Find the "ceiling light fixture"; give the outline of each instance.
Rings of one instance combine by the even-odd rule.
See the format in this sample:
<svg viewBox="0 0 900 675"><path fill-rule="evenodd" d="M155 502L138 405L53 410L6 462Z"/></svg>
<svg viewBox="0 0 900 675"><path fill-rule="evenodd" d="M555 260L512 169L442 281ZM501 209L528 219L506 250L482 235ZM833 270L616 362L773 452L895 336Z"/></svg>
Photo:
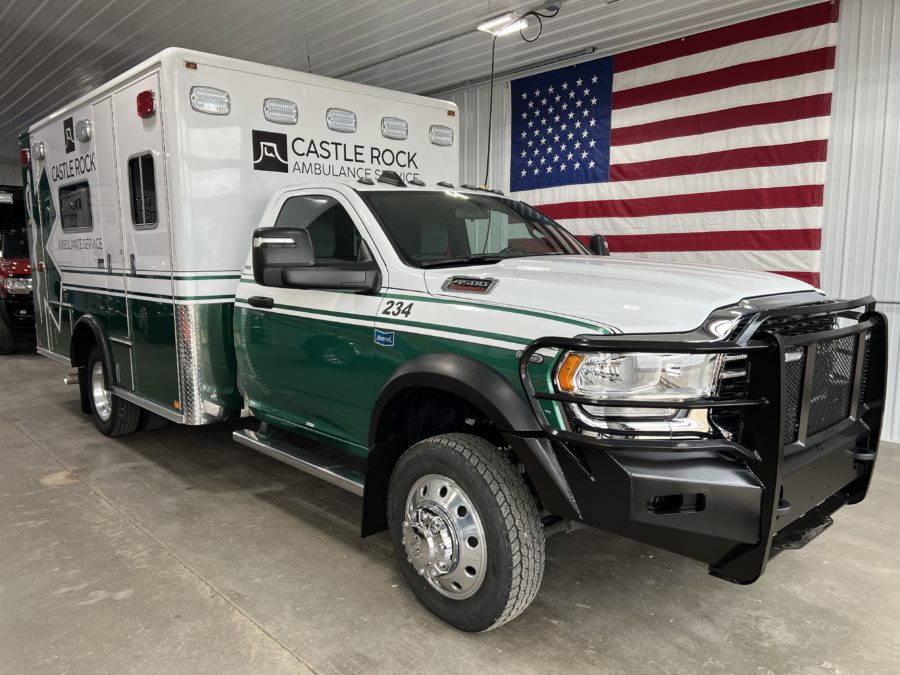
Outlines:
<svg viewBox="0 0 900 675"><path fill-rule="evenodd" d="M522 18L520 14L516 12L509 12L502 15L483 22L477 26L477 30L489 33L497 37L512 33L528 26L527 19Z"/></svg>

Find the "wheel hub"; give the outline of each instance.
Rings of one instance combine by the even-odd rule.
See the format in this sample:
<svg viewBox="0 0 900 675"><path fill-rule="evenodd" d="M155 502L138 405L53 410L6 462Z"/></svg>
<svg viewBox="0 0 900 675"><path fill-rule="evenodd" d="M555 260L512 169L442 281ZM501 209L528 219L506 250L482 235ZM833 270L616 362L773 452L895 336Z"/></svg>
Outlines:
<svg viewBox="0 0 900 675"><path fill-rule="evenodd" d="M454 545L446 514L441 515L433 505L416 508L403 523L403 540L408 560L419 574L431 578L449 572L455 562L454 557Z"/></svg>
<svg viewBox="0 0 900 675"><path fill-rule="evenodd" d="M402 541L408 562L435 590L447 597L460 600L470 597L481 587L486 574L487 544L483 526L472 501L459 485L447 477L431 474L419 479L411 488L406 501L405 517L402 523Z"/></svg>

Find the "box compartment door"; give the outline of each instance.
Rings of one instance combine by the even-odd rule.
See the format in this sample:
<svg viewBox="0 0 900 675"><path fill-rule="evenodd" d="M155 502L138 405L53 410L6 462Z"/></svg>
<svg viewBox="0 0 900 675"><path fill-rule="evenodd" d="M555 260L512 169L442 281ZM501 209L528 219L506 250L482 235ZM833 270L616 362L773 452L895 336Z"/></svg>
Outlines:
<svg viewBox="0 0 900 675"><path fill-rule="evenodd" d="M128 318L131 332L134 390L172 408L179 399L178 372L175 337L172 258L166 188L166 166L158 73L153 73L115 94L114 106L119 183L121 190L120 210L123 235L123 256ZM151 91L155 100L155 111L149 116L139 117L137 102L138 94Z"/></svg>

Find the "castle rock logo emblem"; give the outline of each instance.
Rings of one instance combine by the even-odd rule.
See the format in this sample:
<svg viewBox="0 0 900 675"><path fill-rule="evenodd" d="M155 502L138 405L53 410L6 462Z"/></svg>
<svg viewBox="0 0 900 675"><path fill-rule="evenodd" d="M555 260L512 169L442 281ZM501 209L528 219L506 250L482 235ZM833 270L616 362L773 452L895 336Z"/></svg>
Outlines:
<svg viewBox="0 0 900 675"><path fill-rule="evenodd" d="M73 152L75 149L75 141L73 117L69 117L64 120L63 126L64 130L65 151L67 154Z"/></svg>
<svg viewBox="0 0 900 675"><path fill-rule="evenodd" d="M263 131L252 130L253 158L253 168L257 170L287 173L289 170L287 146L287 136L283 134Z"/></svg>

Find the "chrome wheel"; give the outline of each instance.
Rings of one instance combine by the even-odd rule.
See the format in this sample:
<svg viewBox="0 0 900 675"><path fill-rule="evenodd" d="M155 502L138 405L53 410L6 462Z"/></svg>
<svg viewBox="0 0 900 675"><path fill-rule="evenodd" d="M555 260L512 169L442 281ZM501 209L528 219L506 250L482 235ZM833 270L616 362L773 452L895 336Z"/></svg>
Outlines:
<svg viewBox="0 0 900 675"><path fill-rule="evenodd" d="M112 404L112 396L110 392L106 387L103 374L103 364L98 361L94 363L91 373L91 389L93 400L94 409L99 419L104 422L110 419Z"/></svg>
<svg viewBox="0 0 900 675"><path fill-rule="evenodd" d="M470 498L452 479L430 473L416 481L407 495L401 542L405 548L407 559L418 573L437 591L447 597L460 600L470 597L481 587L486 573L487 551L484 528Z"/></svg>

